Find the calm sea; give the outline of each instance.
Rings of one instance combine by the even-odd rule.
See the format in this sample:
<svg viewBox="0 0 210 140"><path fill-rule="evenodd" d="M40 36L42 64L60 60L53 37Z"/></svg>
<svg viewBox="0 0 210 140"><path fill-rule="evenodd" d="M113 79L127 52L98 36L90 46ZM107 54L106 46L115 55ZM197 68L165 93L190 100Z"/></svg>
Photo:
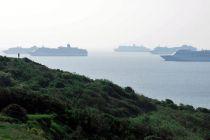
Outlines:
<svg viewBox="0 0 210 140"><path fill-rule="evenodd" d="M46 65L51 68L61 69L67 71L73 72L84 75L94 79L107 79L112 81L122 86L130 86L134 89L140 94L153 98L162 100L167 98L171 99L177 103L181 103L193 105L196 107L200 106L210 108L210 62L167 62L165 61L157 55L153 55L149 53L114 53L90 53L88 57L38 57L26 56L31 59L42 64Z"/></svg>

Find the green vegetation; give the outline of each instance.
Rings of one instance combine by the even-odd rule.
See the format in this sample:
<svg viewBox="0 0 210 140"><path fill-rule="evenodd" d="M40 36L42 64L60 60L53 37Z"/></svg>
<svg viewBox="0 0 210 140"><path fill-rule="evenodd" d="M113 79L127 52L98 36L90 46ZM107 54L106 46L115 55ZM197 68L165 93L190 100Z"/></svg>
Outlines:
<svg viewBox="0 0 210 140"><path fill-rule="evenodd" d="M183 104L177 105L168 99L164 101L157 101L135 93L133 89L129 87L122 88L112 82L105 80L93 80L86 77L59 70L53 70L32 61L26 58L20 59L0 57L0 139L11 140L20 140L24 139L39 140L51 139L58 140L66 139L81 140L104 140L108 139L113 140L199 140L210 140L210 110L203 108L196 109L192 106Z"/></svg>
<svg viewBox="0 0 210 140"><path fill-rule="evenodd" d="M17 118L15 119L25 122L27 119L27 114L25 109L19 105L15 104L11 104L6 107L1 111L2 113L3 114L7 116L9 116L13 118Z"/></svg>

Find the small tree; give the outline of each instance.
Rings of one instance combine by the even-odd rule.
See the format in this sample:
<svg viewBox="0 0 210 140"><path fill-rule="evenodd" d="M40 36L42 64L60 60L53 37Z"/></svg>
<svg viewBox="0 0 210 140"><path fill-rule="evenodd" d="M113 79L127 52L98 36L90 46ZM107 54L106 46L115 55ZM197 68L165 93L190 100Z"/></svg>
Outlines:
<svg viewBox="0 0 210 140"><path fill-rule="evenodd" d="M27 120L27 113L25 109L19 105L17 104L11 104L9 105L2 110L2 113L10 117L12 117L24 122L25 121Z"/></svg>

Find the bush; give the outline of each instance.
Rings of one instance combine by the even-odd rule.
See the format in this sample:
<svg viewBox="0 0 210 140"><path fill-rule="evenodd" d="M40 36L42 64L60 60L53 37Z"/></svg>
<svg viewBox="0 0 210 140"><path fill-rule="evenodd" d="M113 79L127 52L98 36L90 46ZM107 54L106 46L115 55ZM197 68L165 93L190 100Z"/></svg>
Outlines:
<svg viewBox="0 0 210 140"><path fill-rule="evenodd" d="M167 99L166 100L162 102L164 106L170 107L170 108L174 109L178 109L178 106L172 101L173 100Z"/></svg>
<svg viewBox="0 0 210 140"><path fill-rule="evenodd" d="M64 88L66 86L61 82L56 82L55 87L58 88Z"/></svg>
<svg viewBox="0 0 210 140"><path fill-rule="evenodd" d="M161 138L156 136L148 136L143 139L145 140L161 140Z"/></svg>
<svg viewBox="0 0 210 140"><path fill-rule="evenodd" d="M174 104L174 102L172 100L168 99L165 100L166 104Z"/></svg>
<svg viewBox="0 0 210 140"><path fill-rule="evenodd" d="M194 107L190 105L188 105L180 104L179 107L180 110L186 110L191 111L195 111Z"/></svg>
<svg viewBox="0 0 210 140"><path fill-rule="evenodd" d="M208 133L207 135L206 133L205 140L210 140L210 133Z"/></svg>
<svg viewBox="0 0 210 140"><path fill-rule="evenodd" d="M203 107L199 107L195 110L197 111L205 113L210 113L210 109L202 108Z"/></svg>
<svg viewBox="0 0 210 140"><path fill-rule="evenodd" d="M125 87L125 91L129 93L135 93L135 91L130 87Z"/></svg>
<svg viewBox="0 0 210 140"><path fill-rule="evenodd" d="M39 79L38 80L38 85L42 87L42 88L46 88L48 85L49 87L50 79L46 78L41 78Z"/></svg>
<svg viewBox="0 0 210 140"><path fill-rule="evenodd" d="M10 74L0 71L0 86L11 86L13 84L13 80Z"/></svg>
<svg viewBox="0 0 210 140"><path fill-rule="evenodd" d="M25 109L19 105L17 104L11 104L9 105L2 110L2 113L10 117L16 118L17 119L21 121L26 121L27 119L27 114Z"/></svg>

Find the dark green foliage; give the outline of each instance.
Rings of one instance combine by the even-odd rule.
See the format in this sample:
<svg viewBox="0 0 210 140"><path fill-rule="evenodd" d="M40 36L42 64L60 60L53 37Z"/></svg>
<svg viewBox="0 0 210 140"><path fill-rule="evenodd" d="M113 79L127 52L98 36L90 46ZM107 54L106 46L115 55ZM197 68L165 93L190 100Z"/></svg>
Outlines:
<svg viewBox="0 0 210 140"><path fill-rule="evenodd" d="M23 138L28 138L25 134L32 136L36 136L40 139L51 139L60 140L64 139L85 140L104 140L108 139L113 140L201 140L210 138L210 113L209 109L201 108L196 109L192 106L182 104L178 105L169 99L162 101L154 100L141 95L136 94L134 90L130 87L123 88L107 80L93 80L86 77L59 70L53 70L32 61L26 58L20 59L9 58L0 56L0 108L6 116L0 115L0 122L5 124L0 127L0 134L6 133L10 130L17 131L18 127L18 138L21 134ZM27 121L25 110L30 114ZM0 135L0 140L6 137ZM26 122L20 124L18 120ZM6 125L9 129L3 129ZM12 122L17 125L11 125ZM13 126L13 128L8 127Z"/></svg>
<svg viewBox="0 0 210 140"><path fill-rule="evenodd" d="M210 113L210 109L202 108L203 107L198 107L196 110L200 112L206 113Z"/></svg>
<svg viewBox="0 0 210 140"><path fill-rule="evenodd" d="M174 102L172 100L168 99L165 100L166 104L174 104Z"/></svg>
<svg viewBox="0 0 210 140"><path fill-rule="evenodd" d="M8 73L7 73L0 71L0 85L1 87L5 87L12 86L13 82L13 80L10 74Z"/></svg>
<svg viewBox="0 0 210 140"><path fill-rule="evenodd" d="M16 89L17 88L12 88L12 90L5 89L1 89L0 100L0 109L1 109L10 104L18 104L22 106L30 113L40 113L53 112L62 113L65 109L64 105L57 100L50 97L46 95L38 95L35 93L28 93L24 90Z"/></svg>
<svg viewBox="0 0 210 140"><path fill-rule="evenodd" d="M180 104L179 109L182 110L195 111L194 107L190 105L188 105Z"/></svg>
<svg viewBox="0 0 210 140"><path fill-rule="evenodd" d="M104 80L97 80L93 82L88 84L81 91L81 88L77 88L79 89L73 93L77 93L76 99L77 101L78 106L83 107L89 106L92 107L97 108L106 113L112 114L113 116L122 117L134 116L140 114L144 112L151 111L156 109L155 105L148 99L139 97L130 93L125 92L125 90L124 90L118 86L108 81Z"/></svg>
<svg viewBox="0 0 210 140"><path fill-rule="evenodd" d="M58 88L64 88L66 86L63 84L64 83L59 81L55 83L55 87Z"/></svg>
<svg viewBox="0 0 210 140"><path fill-rule="evenodd" d="M135 91L130 87L125 87L125 91L129 93L135 93Z"/></svg>
<svg viewBox="0 0 210 140"><path fill-rule="evenodd" d="M124 139L143 139L151 135L156 134L151 131L151 129L146 126L142 125L136 126L131 123L126 119L120 119L107 114L102 113L94 109L72 109L74 110L69 110L66 115L60 116L59 120L71 127L71 129L75 132L70 135L71 139L96 139L94 140L101 139L119 140Z"/></svg>
<svg viewBox="0 0 210 140"><path fill-rule="evenodd" d="M2 113L6 115L17 119L21 121L26 121L27 117L27 113L25 109L19 105L17 104L11 104L9 105L2 110Z"/></svg>
<svg viewBox="0 0 210 140"><path fill-rule="evenodd" d="M172 108L173 109L178 109L178 106L175 104L174 103L172 100L168 99L166 99L166 100L161 102L161 105Z"/></svg>

